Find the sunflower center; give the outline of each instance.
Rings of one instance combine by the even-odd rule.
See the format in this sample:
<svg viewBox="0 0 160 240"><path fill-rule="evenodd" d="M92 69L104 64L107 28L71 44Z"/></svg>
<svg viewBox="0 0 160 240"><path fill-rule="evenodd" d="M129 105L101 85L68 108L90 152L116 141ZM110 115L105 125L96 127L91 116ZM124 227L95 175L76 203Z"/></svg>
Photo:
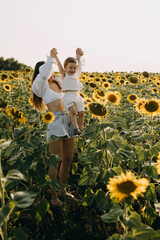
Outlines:
<svg viewBox="0 0 160 240"><path fill-rule="evenodd" d="M130 95L130 100L134 100L132 101L136 100L137 97L134 95Z"/></svg>
<svg viewBox="0 0 160 240"><path fill-rule="evenodd" d="M98 91L97 94L102 97L106 96L104 95L106 94L102 91Z"/></svg>
<svg viewBox="0 0 160 240"><path fill-rule="evenodd" d="M95 88L97 85L94 83L89 83L90 87Z"/></svg>
<svg viewBox="0 0 160 240"><path fill-rule="evenodd" d="M89 108L92 114L93 113L94 115L101 116L105 116L107 111L106 110L104 106L100 104L96 103L91 103L90 105L89 103Z"/></svg>
<svg viewBox="0 0 160 240"><path fill-rule="evenodd" d="M101 80L98 78L96 78L95 81L98 82Z"/></svg>
<svg viewBox="0 0 160 240"><path fill-rule="evenodd" d="M128 80L132 83L137 83L138 81L138 79L134 77L132 77Z"/></svg>
<svg viewBox="0 0 160 240"><path fill-rule="evenodd" d="M45 117L46 120L51 120L51 116L52 118L51 114L46 114Z"/></svg>
<svg viewBox="0 0 160 240"><path fill-rule="evenodd" d="M7 75L6 74L2 74L1 76L2 80L7 79Z"/></svg>
<svg viewBox="0 0 160 240"><path fill-rule="evenodd" d="M117 98L114 94L110 94L108 97L108 100L113 103L115 103L117 99Z"/></svg>
<svg viewBox="0 0 160 240"><path fill-rule="evenodd" d="M134 192L137 187L133 182L128 180L128 181L123 182L119 184L117 184L117 189L118 187L119 192L129 195L130 195L130 193Z"/></svg>
<svg viewBox="0 0 160 240"><path fill-rule="evenodd" d="M159 106L159 104L155 101L150 101L150 102L145 104L145 109L149 112L154 112L158 110Z"/></svg>

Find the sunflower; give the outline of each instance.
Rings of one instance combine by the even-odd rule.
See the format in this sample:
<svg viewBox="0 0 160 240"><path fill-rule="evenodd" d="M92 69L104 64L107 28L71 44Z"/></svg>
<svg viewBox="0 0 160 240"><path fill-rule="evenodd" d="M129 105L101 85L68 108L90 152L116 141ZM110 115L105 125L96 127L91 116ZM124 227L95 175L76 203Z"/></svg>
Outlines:
<svg viewBox="0 0 160 240"><path fill-rule="evenodd" d="M151 100L146 100L146 101L142 106L142 113L147 114L147 115L152 117L155 116L160 116L160 100L156 98L152 98Z"/></svg>
<svg viewBox="0 0 160 240"><path fill-rule="evenodd" d="M1 82L5 82L8 78L8 75L4 73L3 72L0 76L0 80Z"/></svg>
<svg viewBox="0 0 160 240"><path fill-rule="evenodd" d="M31 84L28 84L27 86L30 90L31 88Z"/></svg>
<svg viewBox="0 0 160 240"><path fill-rule="evenodd" d="M91 82L90 81L89 86L95 89L96 87L97 89L97 85L95 83Z"/></svg>
<svg viewBox="0 0 160 240"><path fill-rule="evenodd" d="M19 112L19 110L13 107L14 108L8 108L6 111L7 115L12 117L12 119L20 117Z"/></svg>
<svg viewBox="0 0 160 240"><path fill-rule="evenodd" d="M119 82L122 84L124 84L125 80L123 79L122 78Z"/></svg>
<svg viewBox="0 0 160 240"><path fill-rule="evenodd" d="M141 79L141 83L143 84L147 83L147 79Z"/></svg>
<svg viewBox="0 0 160 240"><path fill-rule="evenodd" d="M145 98L142 98L138 99L138 100L135 104L136 111L139 113L142 113L142 108L141 110L142 105L146 102L146 99Z"/></svg>
<svg viewBox="0 0 160 240"><path fill-rule="evenodd" d="M105 82L102 84L103 88L108 89L110 88L110 83L109 82Z"/></svg>
<svg viewBox="0 0 160 240"><path fill-rule="evenodd" d="M104 78L105 76L103 73L99 73L99 76L100 78Z"/></svg>
<svg viewBox="0 0 160 240"><path fill-rule="evenodd" d="M145 71L141 74L146 78L150 77L149 76L149 73Z"/></svg>
<svg viewBox="0 0 160 240"><path fill-rule="evenodd" d="M1 98L0 100L0 110L2 110L6 108L7 107L7 103L5 103Z"/></svg>
<svg viewBox="0 0 160 240"><path fill-rule="evenodd" d="M27 66L24 70L26 74L28 74L32 72L32 68L28 67Z"/></svg>
<svg viewBox="0 0 160 240"><path fill-rule="evenodd" d="M9 75L8 77L10 82L11 81L14 79L13 76Z"/></svg>
<svg viewBox="0 0 160 240"><path fill-rule="evenodd" d="M29 77L27 77L27 81L30 82L31 80L31 78Z"/></svg>
<svg viewBox="0 0 160 240"><path fill-rule="evenodd" d="M16 80L19 76L19 74L15 72L12 72L11 74Z"/></svg>
<svg viewBox="0 0 160 240"><path fill-rule="evenodd" d="M107 78L102 78L101 80L102 82L106 82L107 80Z"/></svg>
<svg viewBox="0 0 160 240"><path fill-rule="evenodd" d="M118 103L119 105L119 100L120 102L121 96L117 93L119 92L108 92L106 95L106 101L109 102L110 102L117 105Z"/></svg>
<svg viewBox="0 0 160 240"><path fill-rule="evenodd" d="M134 84L135 86L138 82L138 78L134 77L130 77L129 79L130 83Z"/></svg>
<svg viewBox="0 0 160 240"><path fill-rule="evenodd" d="M33 106L33 96L29 96L31 97L28 99L29 104L32 106Z"/></svg>
<svg viewBox="0 0 160 240"><path fill-rule="evenodd" d="M94 74L90 74L89 77L92 78L94 77Z"/></svg>
<svg viewBox="0 0 160 240"><path fill-rule="evenodd" d="M86 80L86 76L82 75L84 76L80 76L79 79L80 80L85 81Z"/></svg>
<svg viewBox="0 0 160 240"><path fill-rule="evenodd" d="M21 123L21 124L26 122L27 120L22 114L20 118L18 118L19 123Z"/></svg>
<svg viewBox="0 0 160 240"><path fill-rule="evenodd" d="M116 91L115 90L115 94L118 96L120 97L118 98L122 98L122 96L120 92Z"/></svg>
<svg viewBox="0 0 160 240"><path fill-rule="evenodd" d="M147 190L145 189L149 186L149 182L147 178L136 179L134 173L133 173L130 171L126 173L126 175L123 173L122 172L120 176L117 176L113 178L109 178L109 184L108 182L107 188L110 192L111 196L111 198L116 198L117 202L122 201L123 201L127 198L134 197L136 200L138 194L143 195L141 194Z"/></svg>
<svg viewBox="0 0 160 240"><path fill-rule="evenodd" d="M12 117L12 119L17 119L19 123L25 123L27 120L24 116L22 112L17 109L13 107L14 108L8 108L6 111L7 115Z"/></svg>
<svg viewBox="0 0 160 240"><path fill-rule="evenodd" d="M125 80L124 85L128 85L129 83L130 82L126 81Z"/></svg>
<svg viewBox="0 0 160 240"><path fill-rule="evenodd" d="M104 119L102 118L106 117L107 113L107 111L103 104L97 103L91 103L88 105L91 115L94 117L98 117L100 119Z"/></svg>
<svg viewBox="0 0 160 240"><path fill-rule="evenodd" d="M135 94L131 94L127 96L127 100L132 103L136 102L138 99L137 95Z"/></svg>
<svg viewBox="0 0 160 240"><path fill-rule="evenodd" d="M143 79L143 76L139 75L136 77L140 80Z"/></svg>
<svg viewBox="0 0 160 240"><path fill-rule="evenodd" d="M93 80L96 82L100 82L102 80L98 77L97 77Z"/></svg>
<svg viewBox="0 0 160 240"><path fill-rule="evenodd" d="M155 83L159 88L160 86L160 82L158 81L156 81Z"/></svg>
<svg viewBox="0 0 160 240"><path fill-rule="evenodd" d="M159 154L157 158L157 173L160 174L160 151Z"/></svg>
<svg viewBox="0 0 160 240"><path fill-rule="evenodd" d="M109 83L113 83L113 80L109 79L108 81Z"/></svg>
<svg viewBox="0 0 160 240"><path fill-rule="evenodd" d="M52 123L55 118L55 115L51 112L49 112L45 114L42 116L42 121L45 123Z"/></svg>
<svg viewBox="0 0 160 240"><path fill-rule="evenodd" d="M156 88L152 88L152 93L159 93L159 90Z"/></svg>
<svg viewBox="0 0 160 240"><path fill-rule="evenodd" d="M93 101L92 98L85 97L84 101L88 103L91 103Z"/></svg>
<svg viewBox="0 0 160 240"><path fill-rule="evenodd" d="M122 84L120 82L116 82L115 84L116 86L120 86Z"/></svg>
<svg viewBox="0 0 160 240"><path fill-rule="evenodd" d="M118 81L121 80L121 76L116 76L116 80Z"/></svg>
<svg viewBox="0 0 160 240"><path fill-rule="evenodd" d="M4 90L9 92L10 90L11 92L12 87L8 84L3 84L3 88Z"/></svg>
<svg viewBox="0 0 160 240"><path fill-rule="evenodd" d="M95 90L92 95L92 98L95 100L99 100L101 98L97 93Z"/></svg>
<svg viewBox="0 0 160 240"><path fill-rule="evenodd" d="M158 80L158 76L156 75L151 79L156 80Z"/></svg>
<svg viewBox="0 0 160 240"><path fill-rule="evenodd" d="M85 95L82 93L80 93L80 96L83 98L85 98Z"/></svg>
<svg viewBox="0 0 160 240"><path fill-rule="evenodd" d="M96 92L94 93L98 95L98 97L103 98L105 97L105 92L102 90L97 90L93 92Z"/></svg>

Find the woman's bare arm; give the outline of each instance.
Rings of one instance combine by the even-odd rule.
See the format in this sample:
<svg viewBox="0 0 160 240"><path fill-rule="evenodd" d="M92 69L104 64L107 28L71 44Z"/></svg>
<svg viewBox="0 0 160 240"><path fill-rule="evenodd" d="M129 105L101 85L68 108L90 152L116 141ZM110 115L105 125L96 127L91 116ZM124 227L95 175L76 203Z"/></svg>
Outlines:
<svg viewBox="0 0 160 240"><path fill-rule="evenodd" d="M54 58L56 60L60 74L61 74L62 78L64 78L65 72L65 71L57 55L58 55L57 49L55 48L53 48L50 52L50 56Z"/></svg>

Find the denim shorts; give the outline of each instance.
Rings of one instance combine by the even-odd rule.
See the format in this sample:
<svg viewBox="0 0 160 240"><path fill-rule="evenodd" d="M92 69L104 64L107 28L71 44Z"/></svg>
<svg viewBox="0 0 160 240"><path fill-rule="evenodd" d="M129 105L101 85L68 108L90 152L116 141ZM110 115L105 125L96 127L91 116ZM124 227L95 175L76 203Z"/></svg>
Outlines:
<svg viewBox="0 0 160 240"><path fill-rule="evenodd" d="M59 111L57 112L53 112L55 116L55 118L52 123L49 123L48 125L47 136L47 140L52 140L51 137L52 135L58 137L72 138L75 137L73 129L73 127L70 116L66 111Z"/></svg>

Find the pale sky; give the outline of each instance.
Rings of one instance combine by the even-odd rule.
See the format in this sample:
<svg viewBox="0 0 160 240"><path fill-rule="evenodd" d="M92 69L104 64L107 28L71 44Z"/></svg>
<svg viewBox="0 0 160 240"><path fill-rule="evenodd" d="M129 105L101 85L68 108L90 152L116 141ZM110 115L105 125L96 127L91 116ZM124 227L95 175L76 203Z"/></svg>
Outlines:
<svg viewBox="0 0 160 240"><path fill-rule="evenodd" d="M20 62L30 66L34 68L37 61L46 60L46 56L53 47L57 48L62 64L66 58L70 56L74 57L76 48L79 47L83 49L85 54L84 56L86 64L82 71L94 72L117 71L139 71L160 72L160 0L0 0L0 56L7 58L13 57Z"/></svg>

